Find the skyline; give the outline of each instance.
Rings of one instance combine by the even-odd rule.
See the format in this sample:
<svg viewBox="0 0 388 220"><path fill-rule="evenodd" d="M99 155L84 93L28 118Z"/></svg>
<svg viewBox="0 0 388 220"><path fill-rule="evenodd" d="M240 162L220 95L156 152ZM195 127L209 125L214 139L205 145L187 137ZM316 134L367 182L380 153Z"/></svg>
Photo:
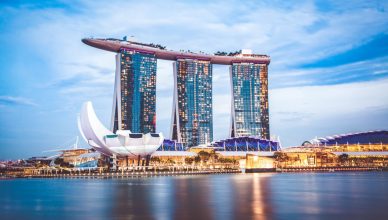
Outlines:
<svg viewBox="0 0 388 220"><path fill-rule="evenodd" d="M280 136L283 147L297 145L313 137L370 130L388 129L388 95L385 91L388 87L387 37L388 25L387 2L374 2L360 1L349 3L306 1L292 4L275 2L252 2L242 5L235 1L229 1L225 4L209 3L175 3L155 2L147 4L136 2L123 2L102 7L99 2L91 4L85 1L76 1L66 4L59 1L55 3L34 3L22 4L0 3L1 29L0 39L1 51L0 65L2 86L0 90L0 120L1 124L0 145L0 159L13 159L41 155L42 151L55 149L78 134L76 119L83 102L91 100L94 104L98 115L106 126L110 125L115 66L114 53L100 51L82 44L81 39L88 36L120 38L135 35L136 41L166 45L167 49L200 51L206 48L204 52L231 51L248 48L259 54L268 54L271 58L269 69L269 95L270 133ZM226 67L213 65L214 141L227 137L230 124L230 102L229 73ZM169 137L173 88L173 62L158 60L157 91L157 131Z"/></svg>

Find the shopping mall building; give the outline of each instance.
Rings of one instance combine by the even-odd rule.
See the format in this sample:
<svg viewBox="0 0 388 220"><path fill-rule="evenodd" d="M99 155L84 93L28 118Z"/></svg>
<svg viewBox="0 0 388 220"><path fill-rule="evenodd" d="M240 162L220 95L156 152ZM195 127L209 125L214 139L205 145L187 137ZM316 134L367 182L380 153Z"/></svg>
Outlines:
<svg viewBox="0 0 388 220"><path fill-rule="evenodd" d="M314 167L325 166L329 167L338 166L355 166L359 167L368 166L386 167L388 164L388 131L380 130L376 131L372 131L344 134L334 135L320 138L316 138L309 141L305 141L301 146L287 148L278 153L278 158L279 166L284 167Z"/></svg>

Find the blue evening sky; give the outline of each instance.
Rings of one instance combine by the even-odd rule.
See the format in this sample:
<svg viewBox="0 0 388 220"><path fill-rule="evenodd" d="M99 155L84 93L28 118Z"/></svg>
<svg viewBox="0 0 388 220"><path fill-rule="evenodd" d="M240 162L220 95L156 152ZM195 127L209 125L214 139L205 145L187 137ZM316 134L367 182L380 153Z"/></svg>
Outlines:
<svg viewBox="0 0 388 220"><path fill-rule="evenodd" d="M2 0L0 7L0 160L23 158L48 154L44 151L70 146L78 134L76 119L83 102L92 101L101 120L109 127L111 111L115 62L113 53L92 48L80 42L83 37L114 37L133 36L136 41L162 44L173 50L181 49L211 53L218 51L233 51L246 48L252 49L256 53L270 55L269 78L270 125L271 135L280 136L283 147L294 146L314 137L370 130L388 129L388 1L337 1L239 1L113 1L28 1ZM213 70L214 136L216 140L227 137L230 124L230 87L228 67L215 65ZM173 86L172 65L171 61L158 61L157 94L157 130L169 137Z"/></svg>

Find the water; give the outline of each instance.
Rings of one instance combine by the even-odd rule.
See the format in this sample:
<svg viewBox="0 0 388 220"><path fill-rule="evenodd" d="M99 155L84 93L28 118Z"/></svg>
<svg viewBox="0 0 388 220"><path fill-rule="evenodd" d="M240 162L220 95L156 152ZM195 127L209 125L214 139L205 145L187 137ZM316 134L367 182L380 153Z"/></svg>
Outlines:
<svg viewBox="0 0 388 220"><path fill-rule="evenodd" d="M134 219L268 219L388 219L388 172L360 172L356 173L310 173L276 174L234 174L190 176L170 176L134 179L17 179L0 181L0 219Z"/></svg>

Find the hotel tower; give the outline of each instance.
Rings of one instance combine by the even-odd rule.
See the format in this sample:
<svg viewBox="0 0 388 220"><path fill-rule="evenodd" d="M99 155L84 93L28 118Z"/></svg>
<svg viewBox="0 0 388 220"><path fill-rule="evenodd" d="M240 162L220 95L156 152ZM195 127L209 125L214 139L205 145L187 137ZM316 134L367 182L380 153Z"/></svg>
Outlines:
<svg viewBox="0 0 388 220"><path fill-rule="evenodd" d="M268 103L268 73L266 64L244 63L233 63L230 67L230 74L232 91L231 122L230 136L233 137L254 136L269 140L269 126Z"/></svg>
<svg viewBox="0 0 388 220"><path fill-rule="evenodd" d="M134 133L155 133L156 111L156 76L157 60L154 54L124 49L120 49L119 53L116 56L116 65L115 84L113 104L112 115L112 129L114 133L117 130L129 130Z"/></svg>
<svg viewBox="0 0 388 220"><path fill-rule="evenodd" d="M134 133L154 133L156 117L155 113L156 99L156 79L157 59L161 59L173 61L174 75L174 84L173 105L170 131L172 139L182 143L187 147L196 146L202 144L207 144L213 141L213 115L212 92L212 64L229 65L232 97L230 130L225 132L231 137L253 137L270 140L269 125L268 96L268 66L271 59L265 55L252 54L251 50L243 50L232 53L220 52L209 54L188 52L167 50L162 46L154 44L148 44L131 41L115 39L98 39L88 38L81 41L91 46L116 53L116 68L114 97L112 113L112 130L130 130Z"/></svg>
<svg viewBox="0 0 388 220"><path fill-rule="evenodd" d="M189 147L209 143L213 140L212 94L212 64L208 61L188 59L179 59L173 63L174 73L174 85L173 110L171 132L172 136L171 138L180 142Z"/></svg>

